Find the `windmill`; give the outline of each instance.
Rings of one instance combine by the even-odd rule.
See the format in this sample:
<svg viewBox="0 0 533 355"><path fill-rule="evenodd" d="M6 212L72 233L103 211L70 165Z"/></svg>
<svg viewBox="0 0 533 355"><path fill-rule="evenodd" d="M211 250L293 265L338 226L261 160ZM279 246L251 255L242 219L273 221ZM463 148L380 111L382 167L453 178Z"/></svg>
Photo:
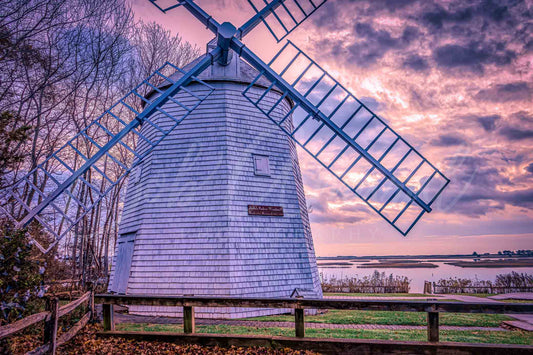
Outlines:
<svg viewBox="0 0 533 355"><path fill-rule="evenodd" d="M322 297L296 150L296 145L305 151L400 233L405 236L426 212L431 212L431 206L449 182L447 178L373 112L292 42L288 41L267 65L241 41L262 22L279 43L327 1L321 0L265 0L262 8L248 0L256 14L238 29L230 23L219 23L191 0L178 0L169 7L161 7L156 0L149 0L164 13L182 6L216 35L206 54L182 69L168 63L155 72L17 183L2 192L0 208L22 228L37 220L54 239L47 245L33 241L41 251L48 252L124 180L129 175L128 189L110 288L114 292L205 294L275 297L307 292L311 297ZM138 313L174 314L175 310L137 308ZM76 197L85 190L94 195L89 204ZM180 191L172 200L165 200L172 186ZM218 179L201 182L205 174ZM243 316L231 310L222 311L229 315ZM162 241L153 235L171 235ZM192 176L192 183L184 184L186 176ZM258 315L258 309L244 315ZM168 213L168 219L160 218L162 213ZM186 168L186 174L179 171L179 166ZM200 195L196 200L186 197Z"/></svg>

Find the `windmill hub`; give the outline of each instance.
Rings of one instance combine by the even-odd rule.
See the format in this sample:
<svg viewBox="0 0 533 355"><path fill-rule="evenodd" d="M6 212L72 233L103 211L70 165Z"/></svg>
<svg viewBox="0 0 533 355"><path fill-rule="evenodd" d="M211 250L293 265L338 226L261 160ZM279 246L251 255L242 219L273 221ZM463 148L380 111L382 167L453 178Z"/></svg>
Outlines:
<svg viewBox="0 0 533 355"><path fill-rule="evenodd" d="M236 27L232 24L228 22L224 22L224 23L220 25L217 35L217 44L222 50L222 54L218 61L219 64L225 66L229 64L231 60L232 55L230 50L230 44L232 39L235 35L237 31Z"/></svg>

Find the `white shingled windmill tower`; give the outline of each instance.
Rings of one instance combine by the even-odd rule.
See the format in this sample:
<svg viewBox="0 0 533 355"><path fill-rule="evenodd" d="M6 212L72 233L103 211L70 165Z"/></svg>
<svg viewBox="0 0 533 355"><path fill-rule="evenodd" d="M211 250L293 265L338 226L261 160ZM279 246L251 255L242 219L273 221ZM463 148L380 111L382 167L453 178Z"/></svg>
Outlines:
<svg viewBox="0 0 533 355"><path fill-rule="evenodd" d="M217 36L209 45L207 53L182 69L167 63L11 188L2 192L0 207L23 228L36 218L55 239L48 247L34 242L45 253L67 234L111 191L130 174L109 289L114 292L133 294L200 295L264 297L288 297L296 293L315 298L322 297L296 147L300 147L403 235L407 234L445 188L449 180L382 120L289 40L267 65L242 43L242 39L262 21L279 42L322 5L326 0L273 0L260 9L248 0L257 14L238 29L228 22L220 24L191 0L177 0L171 7L163 8L149 0L164 12L183 6ZM272 313L280 310L217 310L217 315L240 316ZM179 311L172 308L137 307L132 312L173 315ZM88 206L77 198L80 188L94 192L96 196ZM103 165L114 166L113 175L104 173ZM215 316L212 312L197 311L199 317ZM92 173L92 184L85 178Z"/></svg>

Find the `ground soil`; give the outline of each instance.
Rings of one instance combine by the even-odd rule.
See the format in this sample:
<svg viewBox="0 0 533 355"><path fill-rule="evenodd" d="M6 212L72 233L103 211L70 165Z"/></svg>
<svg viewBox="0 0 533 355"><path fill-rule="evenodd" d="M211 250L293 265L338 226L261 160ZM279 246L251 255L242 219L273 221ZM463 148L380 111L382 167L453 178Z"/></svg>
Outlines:
<svg viewBox="0 0 533 355"><path fill-rule="evenodd" d="M289 349L272 350L274 349L256 347L252 348L234 347L229 348L213 347L204 347L197 345L178 345L170 343L160 342L153 342L129 340L117 337L115 338L100 338L96 336L96 332L101 331L100 325L89 325L80 334L66 344L59 348L58 354L70 354L74 355L87 354L183 354L197 354L201 355L214 354L228 354L275 355L287 355L292 354L313 355L317 353L300 351Z"/></svg>

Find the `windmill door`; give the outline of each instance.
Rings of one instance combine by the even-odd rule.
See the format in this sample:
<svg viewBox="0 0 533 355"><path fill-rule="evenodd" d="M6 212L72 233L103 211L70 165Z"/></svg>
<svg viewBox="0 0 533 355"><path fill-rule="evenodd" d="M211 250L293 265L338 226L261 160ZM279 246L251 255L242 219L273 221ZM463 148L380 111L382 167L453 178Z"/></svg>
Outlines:
<svg viewBox="0 0 533 355"><path fill-rule="evenodd" d="M134 247L135 233L128 233L120 236L118 243L115 275L114 282L114 291L121 294L125 294L127 289L130 272Z"/></svg>

